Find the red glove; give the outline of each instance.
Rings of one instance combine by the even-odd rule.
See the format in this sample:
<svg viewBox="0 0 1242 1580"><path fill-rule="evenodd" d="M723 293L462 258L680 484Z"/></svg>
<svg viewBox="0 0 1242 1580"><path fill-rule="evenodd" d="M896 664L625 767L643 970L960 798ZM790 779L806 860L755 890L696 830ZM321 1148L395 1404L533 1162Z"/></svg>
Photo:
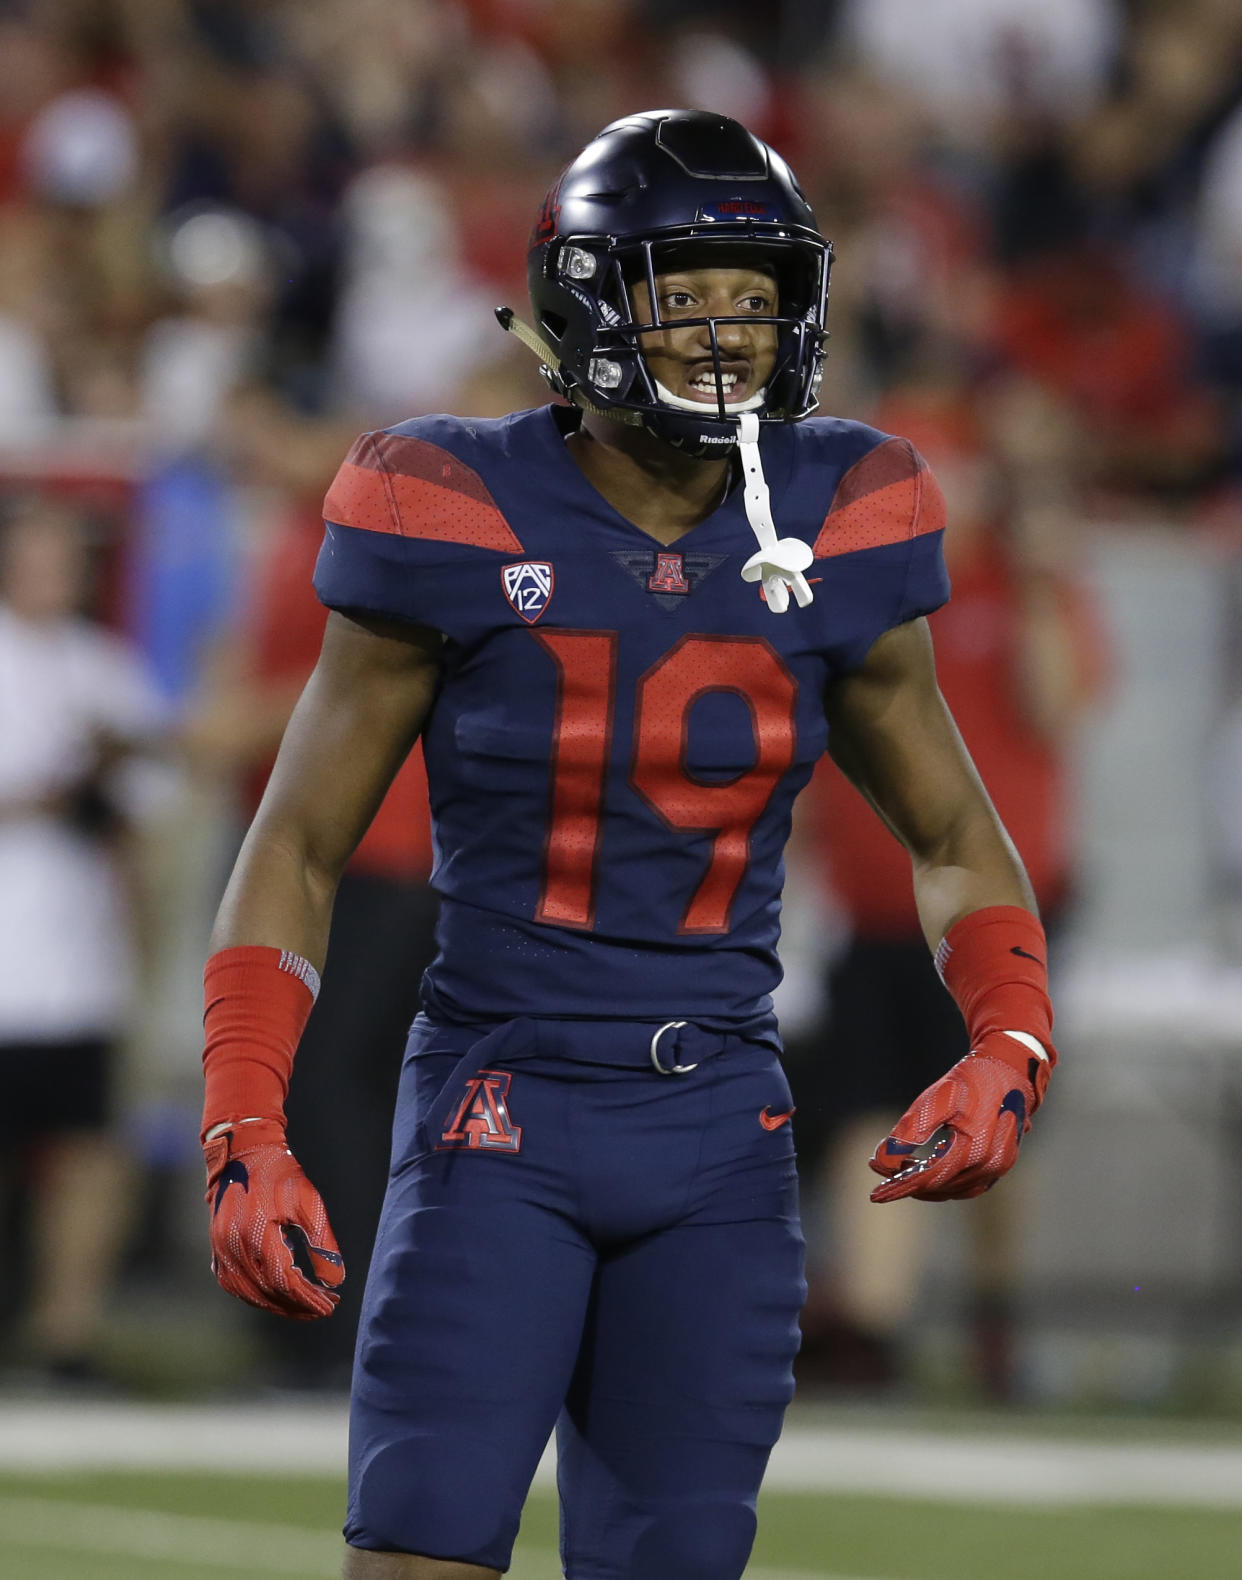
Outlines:
<svg viewBox="0 0 1242 1580"><path fill-rule="evenodd" d="M1033 1059L1031 1053L1004 1032L994 1032L916 1100L870 1160L870 1167L887 1181L872 1192L870 1200L882 1203L910 1196L933 1201L969 1198L983 1193L1012 1167L1039 1100L1038 1089L1017 1067L1004 1043L1008 1043L1023 1064Z"/></svg>
<svg viewBox="0 0 1242 1580"><path fill-rule="evenodd" d="M908 1197L936 1201L978 1196L995 1184L1016 1162L1020 1143L1044 1095L1057 1055L1050 1039L1052 1016L1046 985L1046 940L1037 918L1021 908L997 906L970 913L949 930L936 955L942 978L964 1014L972 1051L918 1097L870 1160L870 1167L886 1181L872 1192L871 1201L882 1203Z"/></svg>
<svg viewBox="0 0 1242 1580"><path fill-rule="evenodd" d="M205 1095L202 1141L207 1170L212 1270L223 1289L253 1305L301 1321L330 1315L339 1299L336 1291L345 1278L344 1266L321 1199L287 1148L283 1108L296 1048L318 990L318 975L306 960L290 952L258 945L224 949L209 959L205 972Z"/></svg>
<svg viewBox="0 0 1242 1580"><path fill-rule="evenodd" d="M344 1265L322 1201L288 1149L282 1126L262 1120L232 1128L203 1143L208 1177L206 1200L209 1208L212 1269L223 1290L253 1305L296 1320L310 1320L331 1314L340 1298L336 1291L345 1276Z"/></svg>

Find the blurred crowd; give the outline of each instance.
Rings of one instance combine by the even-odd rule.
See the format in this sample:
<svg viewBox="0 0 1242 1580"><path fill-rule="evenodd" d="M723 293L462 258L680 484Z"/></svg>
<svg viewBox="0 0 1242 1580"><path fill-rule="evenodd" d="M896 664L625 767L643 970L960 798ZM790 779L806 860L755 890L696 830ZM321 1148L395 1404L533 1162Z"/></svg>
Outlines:
<svg viewBox="0 0 1242 1580"><path fill-rule="evenodd" d="M1238 458L1237 403L1242 380L1242 115L1238 71L1242 18L1230 0L1059 0L1032 10L1016 0L811 0L769 8L632 0L304 0L29 0L0 7L0 445L38 445L68 419L85 440L143 462L207 450L226 462L236 396L261 391L288 413L357 425L439 408L504 409L528 389L487 318L489 304L520 297L531 206L565 160L605 122L641 104L709 104L739 117L791 157L840 256L833 286L832 406L857 413L900 386L952 422L985 410L988 444L1026 476L1200 515L1227 485Z"/></svg>
<svg viewBox="0 0 1242 1580"><path fill-rule="evenodd" d="M983 615L956 636L962 675L1013 671L1015 685L978 727L1038 743L1009 816L1027 819L1054 909L1070 900L1073 816L1057 767L1073 728L1107 683L1109 661L1075 571L1092 534L1117 521L1233 548L1242 534L1242 8L1233 0L784 0L767 5L690 0L0 0L0 532L74 539L83 567L65 574L79 609L125 644L148 687L116 668L116 697L61 679L43 706L73 715L79 735L45 754L40 784L0 773L0 835L29 819L67 818L88 867L106 849L129 922L110 912L97 947L129 929L141 991L54 1033L126 1048L106 1115L126 1145L58 1171L34 1124L8 1132L0 1151L3 1232L39 1264L38 1213L80 1223L73 1202L126 1201L129 1224L94 1222L85 1292L61 1266L43 1268L7 1294L5 1353L88 1371L114 1245L133 1278L158 1278L181 1254L166 1205L197 1167L195 982L211 913L240 828L315 649L314 609L301 604L325 487L355 433L433 410L492 416L545 398L533 361L497 329L492 307L525 302L525 239L543 193L569 158L607 122L634 109L692 105L731 114L787 154L836 250L824 409L910 435L942 480L958 536L949 551ZM862 1346L888 1380L892 1331L909 1317L909 1239L822 1304L823 1328ZM807 1128L818 1138L896 1100L880 1088ZM1001 1308L997 1225L978 1276L985 1317ZM27 1047L52 1031L24 1011L0 1026L0 1047ZM986 1321L979 1364L999 1395L1008 1384ZM154 777L142 795L115 788L116 774L141 761ZM891 944L909 928L898 902L871 930ZM426 871L407 851L386 872L417 885ZM836 872L836 906L849 913L849 877ZM122 1183L121 1151L137 1159L138 1182ZM14 548L0 600L14 608ZM26 924L0 907L13 938Z"/></svg>

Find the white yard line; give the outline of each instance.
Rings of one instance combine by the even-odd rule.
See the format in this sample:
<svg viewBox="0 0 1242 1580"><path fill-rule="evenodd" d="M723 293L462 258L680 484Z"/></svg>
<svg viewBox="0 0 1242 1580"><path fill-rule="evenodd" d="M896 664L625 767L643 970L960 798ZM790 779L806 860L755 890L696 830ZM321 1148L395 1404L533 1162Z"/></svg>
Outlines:
<svg viewBox="0 0 1242 1580"><path fill-rule="evenodd" d="M1106 1444L1064 1440L952 1435L894 1427L890 1430L788 1431L774 1452L765 1487L787 1491L871 1494L952 1502L1033 1505L1150 1505L1242 1509L1242 1448L1186 1444Z"/></svg>
<svg viewBox="0 0 1242 1580"><path fill-rule="evenodd" d="M6 1402L0 1410L0 1471L99 1470L187 1470L298 1475L342 1475L346 1463L347 1421L343 1406L296 1406L264 1405L162 1407L157 1405L40 1402L26 1403Z"/></svg>
<svg viewBox="0 0 1242 1580"><path fill-rule="evenodd" d="M791 1427L775 1450L765 1485L769 1490L915 1497L949 1502L1033 1505L1133 1504L1228 1509L1242 1509L1242 1445L1100 1443L972 1433L868 1427ZM345 1413L341 1407L84 1405L10 1404L0 1412L0 1471L138 1470L343 1475L346 1449ZM536 1483L550 1485L553 1461L547 1454Z"/></svg>
<svg viewBox="0 0 1242 1580"><path fill-rule="evenodd" d="M305 1580L335 1580L340 1575L342 1543L335 1534L309 1532L296 1526L133 1510L126 1508L42 1498L0 1496L0 1543L6 1549L52 1550L143 1559L260 1575L299 1575ZM560 1571L555 1553L537 1548L521 1554L509 1572L511 1580L549 1580ZM748 1580L864 1580L857 1577L781 1569L749 1569Z"/></svg>
<svg viewBox="0 0 1242 1580"><path fill-rule="evenodd" d="M132 1510L113 1506L68 1502L43 1498L0 1497L0 1540L6 1548L11 1545L177 1562L227 1570L324 1577L339 1576L341 1543L338 1537L313 1533L298 1527Z"/></svg>

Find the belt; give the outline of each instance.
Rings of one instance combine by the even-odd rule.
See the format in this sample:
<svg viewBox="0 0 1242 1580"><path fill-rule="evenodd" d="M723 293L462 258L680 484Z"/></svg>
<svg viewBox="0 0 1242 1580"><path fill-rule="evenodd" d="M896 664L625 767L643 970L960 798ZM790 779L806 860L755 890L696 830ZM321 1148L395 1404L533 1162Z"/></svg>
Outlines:
<svg viewBox="0 0 1242 1580"><path fill-rule="evenodd" d="M419 1125L427 1138L441 1133L453 1103L461 1099L463 1084L494 1063L508 1065L521 1061L542 1058L620 1068L651 1068L662 1077L683 1076L724 1051L733 1038L723 1033L706 1030L689 1021L673 1020L662 1024L612 1021L604 1022L538 1020L522 1017L506 1022L474 1040L449 1075ZM421 1015L416 1023L430 1024Z"/></svg>
<svg viewBox="0 0 1242 1580"><path fill-rule="evenodd" d="M539 1020L532 1022L540 1054L576 1062L619 1067L649 1067L664 1076L687 1074L702 1063L724 1051L730 1039L726 1034L706 1030L687 1020L671 1020L663 1023L610 1021L604 1022Z"/></svg>

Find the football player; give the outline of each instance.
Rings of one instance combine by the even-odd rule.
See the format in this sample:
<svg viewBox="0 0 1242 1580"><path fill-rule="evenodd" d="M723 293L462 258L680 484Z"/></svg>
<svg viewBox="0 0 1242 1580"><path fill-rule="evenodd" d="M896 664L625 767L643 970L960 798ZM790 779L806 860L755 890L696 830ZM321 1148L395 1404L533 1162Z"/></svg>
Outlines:
<svg viewBox="0 0 1242 1580"><path fill-rule="evenodd" d="M206 974L205 1143L215 1273L230 1293L299 1320L330 1314L343 1271L322 1203L284 1144L283 1104L299 1033L316 994L336 878L412 742L422 733L436 828L441 931L403 1066L386 1203L367 1285L354 1377L345 1571L350 1580L446 1580L505 1571L527 1489L551 1430L558 1433L563 1568L571 1580L737 1580L753 1545L756 1494L790 1394L803 1282L789 1099L772 1007L784 845L793 801L826 745L909 849L925 933L970 1030L972 1052L926 1092L876 1151L877 1200L974 1196L1010 1168L1053 1065L1042 934L1024 875L939 697L924 617L946 598L940 490L910 443L851 421L816 417L831 250L786 163L734 121L706 112L636 114L607 127L568 168L538 215L528 263L534 323L498 314L539 355L560 402L491 422L425 417L359 438L330 490L315 586L330 612L321 658L296 712L221 908Z"/></svg>

